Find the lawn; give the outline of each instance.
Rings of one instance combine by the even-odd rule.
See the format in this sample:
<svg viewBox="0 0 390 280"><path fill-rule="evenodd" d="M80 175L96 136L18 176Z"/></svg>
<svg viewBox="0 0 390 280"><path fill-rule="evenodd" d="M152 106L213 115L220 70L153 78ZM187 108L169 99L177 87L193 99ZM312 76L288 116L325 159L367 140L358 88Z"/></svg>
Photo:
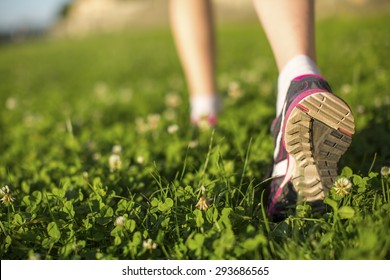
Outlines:
<svg viewBox="0 0 390 280"><path fill-rule="evenodd" d="M300 205L285 221L273 222L266 217L268 185L266 175L273 153L273 142L269 130L275 114L276 66L262 29L256 22L218 25L218 86L225 105L214 130L196 129L189 124L186 86L169 29L165 28L148 28L69 39L40 39L21 43L0 46L0 187L5 193L9 189L0 206L0 259L390 259L390 177L382 167L390 165L390 96L388 88L390 80L390 47L389 14L372 16L343 16L321 19L317 24L318 64L334 91L350 104L356 118L356 133L352 145L340 162L340 176L347 178L353 183L352 191L343 197L332 191L327 199L328 211L323 214L312 213L308 205ZM199 199L207 204L199 208Z"/></svg>

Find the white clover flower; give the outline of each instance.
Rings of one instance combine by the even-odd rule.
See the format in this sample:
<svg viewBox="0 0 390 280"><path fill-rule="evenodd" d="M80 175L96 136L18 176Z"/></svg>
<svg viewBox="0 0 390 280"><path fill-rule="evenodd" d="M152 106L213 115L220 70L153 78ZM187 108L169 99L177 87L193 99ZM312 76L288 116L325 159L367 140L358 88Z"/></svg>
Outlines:
<svg viewBox="0 0 390 280"><path fill-rule="evenodd" d="M93 160L98 161L100 160L102 156L101 155L101 154L97 152L95 153L94 153L92 157L93 157Z"/></svg>
<svg viewBox="0 0 390 280"><path fill-rule="evenodd" d="M9 187L6 185L0 189L0 195L4 196L5 194L9 193Z"/></svg>
<svg viewBox="0 0 390 280"><path fill-rule="evenodd" d="M181 98L178 94L174 93L170 93L166 95L165 102L166 106L170 108L175 108L180 106L181 104Z"/></svg>
<svg viewBox="0 0 390 280"><path fill-rule="evenodd" d="M122 227L123 226L126 219L124 219L126 218L122 216L118 216L115 221L114 224L116 226Z"/></svg>
<svg viewBox="0 0 390 280"><path fill-rule="evenodd" d="M174 125L170 125L167 129L167 130L169 134L173 134L177 132L179 128L177 124L172 124Z"/></svg>
<svg viewBox="0 0 390 280"><path fill-rule="evenodd" d="M234 99L239 99L243 95L240 84L237 82L231 82L228 87L228 95Z"/></svg>
<svg viewBox="0 0 390 280"><path fill-rule="evenodd" d="M135 119L135 123L136 129L137 132L142 134L146 132L148 129L147 125L142 118L139 117Z"/></svg>
<svg viewBox="0 0 390 280"><path fill-rule="evenodd" d="M17 106L17 101L14 97L11 97L7 98L5 105L8 110L14 110Z"/></svg>
<svg viewBox="0 0 390 280"><path fill-rule="evenodd" d="M206 189L203 184L200 188L200 191L202 195L204 195L206 191Z"/></svg>
<svg viewBox="0 0 390 280"><path fill-rule="evenodd" d="M360 104L359 104L356 109L356 112L359 114L364 114L365 112L365 106Z"/></svg>
<svg viewBox="0 0 390 280"><path fill-rule="evenodd" d="M383 166L381 169L381 175L385 177L389 176L390 174L390 167L386 166Z"/></svg>
<svg viewBox="0 0 390 280"><path fill-rule="evenodd" d="M201 196L199 200L195 206L196 207L200 210L203 211L208 209L209 207L208 202L207 204L207 199L203 196Z"/></svg>
<svg viewBox="0 0 390 280"><path fill-rule="evenodd" d="M160 117L161 118L159 114L152 114L147 116L147 120L148 126L150 130L154 130L157 129L160 121Z"/></svg>
<svg viewBox="0 0 390 280"><path fill-rule="evenodd" d="M345 94L347 94L351 92L352 90L352 86L349 84L343 84L341 87L341 92Z"/></svg>
<svg viewBox="0 0 390 280"><path fill-rule="evenodd" d="M90 179L89 178L89 175L87 171L84 171L82 174L83 178L86 180Z"/></svg>
<svg viewBox="0 0 390 280"><path fill-rule="evenodd" d="M115 154L121 154L122 150L122 146L120 145L114 145L112 148L112 153Z"/></svg>
<svg viewBox="0 0 390 280"><path fill-rule="evenodd" d="M143 164L144 162L144 157L142 156L137 156L136 161L138 164Z"/></svg>
<svg viewBox="0 0 390 280"><path fill-rule="evenodd" d="M144 240L143 243L143 248L147 249L148 250L153 250L157 248L157 244L155 242L154 243L152 239L146 239L148 240Z"/></svg>
<svg viewBox="0 0 390 280"><path fill-rule="evenodd" d="M80 250L80 248L81 246L75 243L73 243L71 247L74 252L78 252L76 251Z"/></svg>
<svg viewBox="0 0 390 280"><path fill-rule="evenodd" d="M12 195L10 193L9 188L7 185L0 189L0 195L2 196L1 200L4 205L8 205L14 201L14 199Z"/></svg>
<svg viewBox="0 0 390 280"><path fill-rule="evenodd" d="M192 149L197 147L199 144L200 143L196 140L193 140L189 142L188 147Z"/></svg>
<svg viewBox="0 0 390 280"><path fill-rule="evenodd" d="M109 163L110 171L113 172L118 170L121 169L122 164L120 156L116 154L112 154L109 158Z"/></svg>
<svg viewBox="0 0 390 280"><path fill-rule="evenodd" d="M346 178L338 178L334 184L333 188L334 188L337 195L343 196L348 195L352 187L352 183Z"/></svg>

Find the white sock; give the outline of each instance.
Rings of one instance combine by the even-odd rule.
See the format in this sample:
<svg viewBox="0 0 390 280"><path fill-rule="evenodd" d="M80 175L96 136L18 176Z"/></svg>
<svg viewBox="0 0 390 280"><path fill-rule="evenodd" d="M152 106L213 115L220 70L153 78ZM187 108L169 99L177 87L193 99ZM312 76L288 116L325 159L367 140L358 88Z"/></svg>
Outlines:
<svg viewBox="0 0 390 280"><path fill-rule="evenodd" d="M203 117L207 117L211 116L216 117L218 113L220 105L220 103L219 98L217 94L212 94L214 95L197 95L191 96L190 100L191 110L191 120L193 121L197 121Z"/></svg>
<svg viewBox="0 0 390 280"><path fill-rule="evenodd" d="M292 80L297 77L302 75L309 74L321 74L317 66L313 60L309 57L305 55L297 55L290 60L284 67L280 73L278 79L277 105L276 104L277 117L281 113L286 97L288 89Z"/></svg>

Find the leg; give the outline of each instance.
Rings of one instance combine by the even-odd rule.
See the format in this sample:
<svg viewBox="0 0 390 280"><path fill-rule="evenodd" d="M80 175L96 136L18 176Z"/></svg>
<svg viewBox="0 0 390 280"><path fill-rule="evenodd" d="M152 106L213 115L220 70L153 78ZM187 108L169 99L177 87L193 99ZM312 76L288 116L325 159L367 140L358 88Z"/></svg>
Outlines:
<svg viewBox="0 0 390 280"><path fill-rule="evenodd" d="M314 28L314 0L254 0L257 11L271 45L279 71L278 88L277 115L272 128L275 144L273 174L273 179L271 183L270 204L268 212L273 217L281 218L289 207L294 207L297 202L303 201L311 204L314 209L320 210L324 208L323 200L329 190L332 186L337 175L337 165L340 158L347 149L351 142L351 138L354 133L354 120L351 110L345 102L333 94L327 82L319 75L319 71L315 63Z"/></svg>
<svg viewBox="0 0 390 280"><path fill-rule="evenodd" d="M303 74L319 74L319 70L315 64L315 46L314 23L314 0L254 0L254 4L271 46L279 71L277 105L277 114L280 114L284 102L286 98L286 93L292 79Z"/></svg>
<svg viewBox="0 0 390 280"><path fill-rule="evenodd" d="M186 78L188 83L191 101L191 116L193 121L197 122L202 113L207 116L216 114L217 104L215 74L215 50L213 22L211 4L209 0L171 0L170 5L170 14L173 33L179 56L181 60Z"/></svg>
<svg viewBox="0 0 390 280"><path fill-rule="evenodd" d="M313 0L254 0L255 7L261 22L264 28L274 54L279 71L282 71L285 65L293 58L297 55L306 55L315 61L315 47L314 24L314 5Z"/></svg>

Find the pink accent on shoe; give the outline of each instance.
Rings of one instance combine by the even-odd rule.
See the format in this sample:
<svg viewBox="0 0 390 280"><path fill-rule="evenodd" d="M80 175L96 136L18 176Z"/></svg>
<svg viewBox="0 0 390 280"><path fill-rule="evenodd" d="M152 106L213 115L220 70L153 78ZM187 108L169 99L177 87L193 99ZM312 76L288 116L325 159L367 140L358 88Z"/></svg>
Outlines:
<svg viewBox="0 0 390 280"><path fill-rule="evenodd" d="M200 126L208 126L212 127L216 125L217 123L217 116L213 115L209 115L211 116L206 116L202 118L199 119L191 118L190 121L191 124L199 127Z"/></svg>
<svg viewBox="0 0 390 280"><path fill-rule="evenodd" d="M300 102L307 97L315 93L324 92L329 92L324 90L318 89L310 89L312 90L308 90L298 95L297 97L291 104L285 115L285 120L288 120L289 116L294 108L297 107ZM285 121L282 128L282 134L283 136L285 132L285 128L287 121ZM284 137L282 137L283 141L283 146L285 147Z"/></svg>
<svg viewBox="0 0 390 280"><path fill-rule="evenodd" d="M215 126L217 122L217 117L212 115L208 117L208 121L211 126Z"/></svg>
<svg viewBox="0 0 390 280"><path fill-rule="evenodd" d="M273 214L275 203L276 205L277 200L282 193L283 192L283 188L287 186L288 182L292 179L292 176L288 176L290 177L285 176L276 193L272 199L268 209L268 214L271 215ZM288 158L287 167L286 171L286 175L289 173L291 167L289 157Z"/></svg>
<svg viewBox="0 0 390 280"><path fill-rule="evenodd" d="M353 134L341 128L338 128L338 130L342 133L351 137L353 136Z"/></svg>
<svg viewBox="0 0 390 280"><path fill-rule="evenodd" d="M275 205L278 197L282 194L283 189L281 188L279 188L276 193L274 197L273 197L269 207L268 210L268 214L271 215L272 215L275 209L274 208Z"/></svg>
<svg viewBox="0 0 390 280"><path fill-rule="evenodd" d="M303 74L305 75L301 75L294 78L293 81L298 81L305 78L310 76L320 78L318 79L324 80L324 79L321 75L315 74Z"/></svg>
<svg viewBox="0 0 390 280"><path fill-rule="evenodd" d="M297 107L303 111L306 112L310 111L309 110L309 109L300 104L297 104Z"/></svg>
<svg viewBox="0 0 390 280"><path fill-rule="evenodd" d="M282 160L284 155L283 151L284 147L283 145L280 145L279 150L279 156L278 160L281 161Z"/></svg>

